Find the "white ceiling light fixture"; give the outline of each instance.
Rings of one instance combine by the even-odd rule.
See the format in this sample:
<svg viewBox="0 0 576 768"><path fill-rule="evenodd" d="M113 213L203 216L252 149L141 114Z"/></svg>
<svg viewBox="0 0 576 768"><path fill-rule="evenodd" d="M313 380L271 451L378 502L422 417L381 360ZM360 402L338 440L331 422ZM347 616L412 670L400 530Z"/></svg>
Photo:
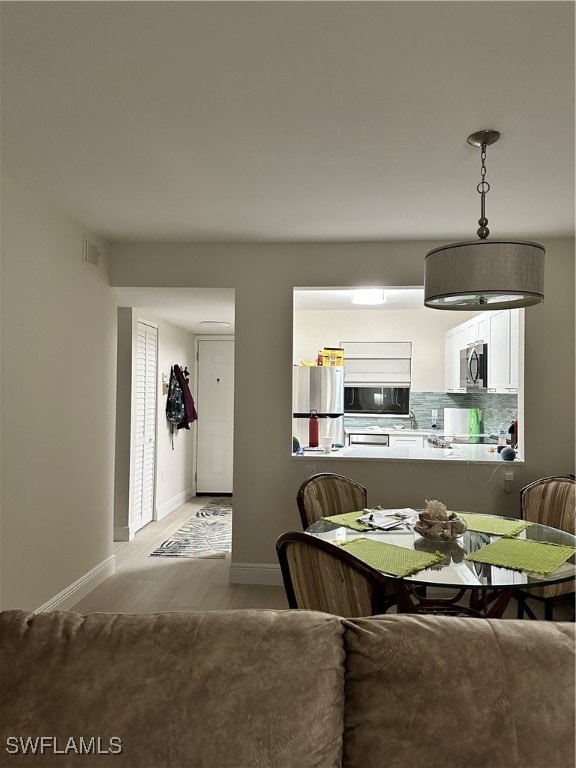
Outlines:
<svg viewBox="0 0 576 768"><path fill-rule="evenodd" d="M366 305L377 305L385 303L386 297L384 290L376 288L370 288L366 289L356 289L352 291L352 303Z"/></svg>
<svg viewBox="0 0 576 768"><path fill-rule="evenodd" d="M435 309L456 310L486 310L525 307L544 301L544 248L540 243L511 240L486 240L489 234L488 221L485 215L485 196L491 187L486 180L486 147L499 139L501 133L491 130L483 130L470 135L467 140L470 145L481 147L481 180L477 186L481 199L481 214L477 231L478 241L453 243L429 251L425 258L425 278L424 305Z"/></svg>
<svg viewBox="0 0 576 768"><path fill-rule="evenodd" d="M224 321L208 320L200 321L199 325L206 327L230 327L231 323Z"/></svg>

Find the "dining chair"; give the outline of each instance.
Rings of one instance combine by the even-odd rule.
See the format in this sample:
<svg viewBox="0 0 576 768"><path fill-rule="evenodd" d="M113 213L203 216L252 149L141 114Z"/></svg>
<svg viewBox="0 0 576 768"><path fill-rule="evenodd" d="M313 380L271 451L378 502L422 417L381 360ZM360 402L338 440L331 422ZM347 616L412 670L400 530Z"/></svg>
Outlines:
<svg viewBox="0 0 576 768"><path fill-rule="evenodd" d="M552 476L539 479L523 487L520 491L521 517L528 521L542 524L561 529L574 534L576 526L576 481L573 476ZM553 620L554 608L565 603L574 606L575 593L574 580L549 586L515 590L514 596L518 604L517 618L523 618L525 612L531 620L537 618L527 601L532 599L544 603L544 616L546 620Z"/></svg>
<svg viewBox="0 0 576 768"><path fill-rule="evenodd" d="M348 477L333 473L320 473L312 476L303 482L297 493L297 502L304 530L323 517L331 515L362 510L367 504L367 491L365 487Z"/></svg>
<svg viewBox="0 0 576 768"><path fill-rule="evenodd" d="M305 609L321 611L349 618L382 614L395 604L395 594L390 580L384 574L364 563L337 545L305 532L285 532L277 541L276 548L289 607L293 609Z"/></svg>

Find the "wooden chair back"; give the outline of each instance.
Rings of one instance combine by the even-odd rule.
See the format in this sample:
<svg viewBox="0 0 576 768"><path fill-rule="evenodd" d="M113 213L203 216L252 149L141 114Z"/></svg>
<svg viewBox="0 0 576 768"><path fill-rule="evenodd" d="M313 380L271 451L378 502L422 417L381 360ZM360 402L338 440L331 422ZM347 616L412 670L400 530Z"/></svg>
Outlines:
<svg viewBox="0 0 576 768"><path fill-rule="evenodd" d="M520 492L521 508L521 517L531 522L539 523L561 529L573 534L576 534L576 479L572 476L552 476L539 479L523 487ZM527 601L531 600L544 604L544 619L553 621L555 608L569 604L574 612L574 580L546 586L515 590L514 595L518 603L517 618L522 619L525 613L532 619L538 618Z"/></svg>
<svg viewBox="0 0 576 768"><path fill-rule="evenodd" d="M300 487L297 494L297 502L304 531L324 516L362 510L367 505L367 492L365 487L350 478L334 473L319 473L308 478Z"/></svg>
<svg viewBox="0 0 576 768"><path fill-rule="evenodd" d="M277 553L281 568L286 594L290 608L316 610L351 618L384 613L395 602L394 591L390 580L383 574L359 560L339 546L302 532L288 532L279 537L276 545Z"/></svg>
<svg viewBox="0 0 576 768"><path fill-rule="evenodd" d="M539 523L561 529L574 534L576 530L576 479L569 477L553 476L539 479L523 487L520 492L522 518L531 522Z"/></svg>

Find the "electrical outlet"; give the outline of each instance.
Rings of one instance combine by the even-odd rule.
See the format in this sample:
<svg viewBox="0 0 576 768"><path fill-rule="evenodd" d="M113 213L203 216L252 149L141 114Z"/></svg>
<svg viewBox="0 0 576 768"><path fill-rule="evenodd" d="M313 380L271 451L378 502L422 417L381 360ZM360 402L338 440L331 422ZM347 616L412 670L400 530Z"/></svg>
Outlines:
<svg viewBox="0 0 576 768"><path fill-rule="evenodd" d="M311 476L317 474L317 465L313 464L306 464L306 471L308 476Z"/></svg>
<svg viewBox="0 0 576 768"><path fill-rule="evenodd" d="M511 493L513 490L514 472L510 470L505 470L503 473L502 483L502 487L505 492Z"/></svg>

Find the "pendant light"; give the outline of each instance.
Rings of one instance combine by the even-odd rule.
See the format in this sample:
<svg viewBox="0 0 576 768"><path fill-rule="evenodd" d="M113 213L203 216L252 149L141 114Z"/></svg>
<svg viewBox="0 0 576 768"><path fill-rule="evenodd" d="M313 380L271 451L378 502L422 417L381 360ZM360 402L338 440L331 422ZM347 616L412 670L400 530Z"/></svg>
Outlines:
<svg viewBox="0 0 576 768"><path fill-rule="evenodd" d="M485 196L491 187L486 180L486 147L497 141L501 133L491 130L483 130L470 135L467 140L469 144L481 148L481 180L477 186L481 199L481 212L477 233L479 240L448 244L428 252L425 258L425 276L424 305L434 309L475 311L526 307L544 301L544 247L539 243L514 240L488 240L488 220L485 215Z"/></svg>

